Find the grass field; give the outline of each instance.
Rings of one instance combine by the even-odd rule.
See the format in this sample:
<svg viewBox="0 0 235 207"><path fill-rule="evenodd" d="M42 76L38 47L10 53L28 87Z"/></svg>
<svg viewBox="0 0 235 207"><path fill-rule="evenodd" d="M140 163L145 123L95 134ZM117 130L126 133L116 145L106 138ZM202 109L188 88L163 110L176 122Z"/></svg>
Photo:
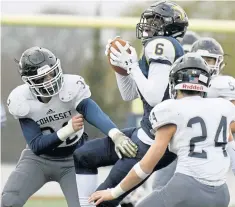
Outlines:
<svg viewBox="0 0 235 207"><path fill-rule="evenodd" d="M23 206L26 207L43 207L41 206L46 207L66 207L67 205L66 201L62 198L56 198L52 199L54 198L46 199L40 199L36 198L38 199L31 199Z"/></svg>

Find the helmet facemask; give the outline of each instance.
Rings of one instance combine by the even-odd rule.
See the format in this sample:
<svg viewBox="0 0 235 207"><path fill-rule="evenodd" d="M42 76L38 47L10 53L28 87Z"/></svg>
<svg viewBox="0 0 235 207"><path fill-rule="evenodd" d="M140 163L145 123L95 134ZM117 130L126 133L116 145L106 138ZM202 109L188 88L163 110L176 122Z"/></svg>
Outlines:
<svg viewBox="0 0 235 207"><path fill-rule="evenodd" d="M27 76L22 76L22 80L28 85L31 91L35 96L46 97L51 97L59 93L62 88L63 84L63 74L61 66L60 61L61 60L57 59L56 64L51 67L49 65L45 65L37 69L37 75Z"/></svg>
<svg viewBox="0 0 235 207"><path fill-rule="evenodd" d="M142 41L146 41L148 39L158 35L164 35L164 32L163 28L164 22L163 17L162 17L156 13L155 13L152 11L146 11L141 15L140 22L137 24L136 29L136 35L138 39L142 39Z"/></svg>
<svg viewBox="0 0 235 207"><path fill-rule="evenodd" d="M220 73L224 67L225 66L224 62L224 58L223 55L210 53L209 51L205 50L198 50L197 53L203 58L207 61L208 65L208 66L210 69L211 76L212 75L216 75L220 74ZM210 59L213 59L214 64L210 64Z"/></svg>

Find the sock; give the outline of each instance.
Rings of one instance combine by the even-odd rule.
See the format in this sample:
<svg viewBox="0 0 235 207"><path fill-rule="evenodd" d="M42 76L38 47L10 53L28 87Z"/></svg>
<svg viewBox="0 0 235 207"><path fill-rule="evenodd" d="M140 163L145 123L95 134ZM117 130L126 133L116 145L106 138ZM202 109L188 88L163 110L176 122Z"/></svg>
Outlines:
<svg viewBox="0 0 235 207"><path fill-rule="evenodd" d="M98 175L96 174L76 174L76 180L78 192L79 199L81 207L94 207L94 205L93 204L88 202L88 199L92 193L94 193L97 187Z"/></svg>

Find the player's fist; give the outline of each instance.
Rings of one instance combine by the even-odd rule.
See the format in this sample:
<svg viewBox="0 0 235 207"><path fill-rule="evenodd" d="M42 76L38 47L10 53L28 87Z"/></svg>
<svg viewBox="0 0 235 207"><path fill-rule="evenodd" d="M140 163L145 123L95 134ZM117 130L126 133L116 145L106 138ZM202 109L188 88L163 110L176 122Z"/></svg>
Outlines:
<svg viewBox="0 0 235 207"><path fill-rule="evenodd" d="M84 124L84 120L82 115L80 114L73 116L72 119L72 126L75 132L78 131L83 128Z"/></svg>

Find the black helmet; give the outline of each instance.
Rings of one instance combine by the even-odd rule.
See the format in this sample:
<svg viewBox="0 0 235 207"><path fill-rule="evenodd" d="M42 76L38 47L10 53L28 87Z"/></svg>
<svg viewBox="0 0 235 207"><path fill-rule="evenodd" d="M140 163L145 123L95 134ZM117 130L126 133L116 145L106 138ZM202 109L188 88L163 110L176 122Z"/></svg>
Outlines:
<svg viewBox="0 0 235 207"><path fill-rule="evenodd" d="M172 65L169 78L169 82L170 96L174 98L176 97L176 90L186 90L202 92L203 96L204 96L207 91L209 83L210 77L209 68L206 62L201 56L196 53L188 53L183 56L177 59L173 65Z"/></svg>
<svg viewBox="0 0 235 207"><path fill-rule="evenodd" d="M186 32L181 42L182 46L184 50L185 54L191 51L192 46L194 42L195 42L200 38L199 35L192 31L186 31Z"/></svg>
<svg viewBox="0 0 235 207"><path fill-rule="evenodd" d="M47 49L38 47L33 47L26 50L22 55L19 61L19 72L21 76L23 81L27 84L34 95L39 96L50 97L58 94L63 84L63 75L60 63L60 61L52 52Z"/></svg>
<svg viewBox="0 0 235 207"><path fill-rule="evenodd" d="M188 18L184 10L178 5L174 3L166 1L161 1L151 5L149 8L142 13L140 20L136 27L136 35L138 39L141 39L145 41L145 40L154 36L171 36L175 38L178 37L183 37L186 31L188 24Z"/></svg>
<svg viewBox="0 0 235 207"><path fill-rule="evenodd" d="M205 37L198 40L194 43L192 47L191 52L196 52L204 58L211 58L215 60L215 64L212 64L212 65L208 63L209 66L211 71L211 74L215 74L215 75L219 74L225 65L224 62L224 52L222 46L214 39L209 37Z"/></svg>

